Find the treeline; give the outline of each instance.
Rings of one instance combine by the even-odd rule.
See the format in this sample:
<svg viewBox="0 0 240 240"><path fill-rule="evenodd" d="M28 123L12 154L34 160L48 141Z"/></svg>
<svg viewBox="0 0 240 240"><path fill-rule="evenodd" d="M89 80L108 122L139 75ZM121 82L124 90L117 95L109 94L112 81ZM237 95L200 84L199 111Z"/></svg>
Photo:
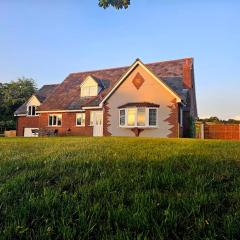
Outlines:
<svg viewBox="0 0 240 240"><path fill-rule="evenodd" d="M16 127L16 119L14 116L14 111L20 106L37 90L36 83L33 79L25 78L24 77L16 80L17 81L12 81L8 83L0 83L0 132L10 129L15 129Z"/></svg>
<svg viewBox="0 0 240 240"><path fill-rule="evenodd" d="M206 122L221 123L229 123L236 124L240 124L240 120L231 119L225 120L219 119L219 118L215 116L213 117L206 118L197 120L205 123Z"/></svg>

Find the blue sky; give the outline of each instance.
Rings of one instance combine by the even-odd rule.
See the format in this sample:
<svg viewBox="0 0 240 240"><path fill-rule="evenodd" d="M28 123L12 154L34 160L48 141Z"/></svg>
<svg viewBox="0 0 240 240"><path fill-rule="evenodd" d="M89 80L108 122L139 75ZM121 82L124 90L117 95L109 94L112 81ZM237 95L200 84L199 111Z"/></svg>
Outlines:
<svg viewBox="0 0 240 240"><path fill-rule="evenodd" d="M22 76L34 78L40 88L43 84L60 83L69 73L87 70L130 65L136 58L140 58L145 63L157 61L187 57L195 57L195 74L199 116L203 117L216 115L222 118L240 117L240 1L228 0L203 0L199 1L185 0L132 0L132 4L128 10L103 9L98 7L96 0L0 0L0 81L4 82L12 80Z"/></svg>

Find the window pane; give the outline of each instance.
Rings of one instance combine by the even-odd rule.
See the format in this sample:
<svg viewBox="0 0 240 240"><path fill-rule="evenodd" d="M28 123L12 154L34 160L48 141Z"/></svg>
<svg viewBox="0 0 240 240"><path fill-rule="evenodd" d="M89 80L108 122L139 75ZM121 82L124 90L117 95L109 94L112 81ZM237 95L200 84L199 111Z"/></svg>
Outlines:
<svg viewBox="0 0 240 240"><path fill-rule="evenodd" d="M85 126L85 113L80 114L82 115L82 125Z"/></svg>
<svg viewBox="0 0 240 240"><path fill-rule="evenodd" d="M57 118L55 114L53 117L52 125L54 125L54 127L57 123Z"/></svg>
<svg viewBox="0 0 240 240"><path fill-rule="evenodd" d="M93 126L94 122L93 124L94 118L94 112L92 110L90 113L90 125Z"/></svg>
<svg viewBox="0 0 240 240"><path fill-rule="evenodd" d="M128 126L134 126L135 124L136 109L130 109L129 107L128 112L128 117L127 122L128 120Z"/></svg>
<svg viewBox="0 0 240 240"><path fill-rule="evenodd" d="M78 126L81 125L81 119L79 115L77 115L77 120L76 121Z"/></svg>
<svg viewBox="0 0 240 240"><path fill-rule="evenodd" d="M97 87L96 86L92 86L90 87L89 88L89 96L96 96L97 94Z"/></svg>
<svg viewBox="0 0 240 240"><path fill-rule="evenodd" d="M84 126L85 124L85 113L81 113L76 115L77 119L76 121L78 126Z"/></svg>
<svg viewBox="0 0 240 240"><path fill-rule="evenodd" d="M32 107L30 105L28 108L28 115L31 115L31 111Z"/></svg>
<svg viewBox="0 0 240 240"><path fill-rule="evenodd" d="M123 126L125 125L125 110L123 109L121 110L120 111L120 125Z"/></svg>
<svg viewBox="0 0 240 240"><path fill-rule="evenodd" d="M146 117L145 112L145 108L140 108L138 109L137 120L137 125L140 126L145 126L145 115Z"/></svg>
<svg viewBox="0 0 240 240"><path fill-rule="evenodd" d="M35 115L36 111L35 106L32 106L32 115Z"/></svg>
<svg viewBox="0 0 240 240"><path fill-rule="evenodd" d="M157 121L157 110L155 109L149 109L149 126L156 126L157 124L156 125Z"/></svg>
<svg viewBox="0 0 240 240"><path fill-rule="evenodd" d="M80 95L85 96L89 96L89 88L87 87L83 87L82 90L82 94Z"/></svg>
<svg viewBox="0 0 240 240"><path fill-rule="evenodd" d="M52 124L52 116L49 116L49 126L53 125Z"/></svg>
<svg viewBox="0 0 240 240"><path fill-rule="evenodd" d="M62 122L62 117L63 116L59 115L57 117L57 125L60 126L61 126Z"/></svg>

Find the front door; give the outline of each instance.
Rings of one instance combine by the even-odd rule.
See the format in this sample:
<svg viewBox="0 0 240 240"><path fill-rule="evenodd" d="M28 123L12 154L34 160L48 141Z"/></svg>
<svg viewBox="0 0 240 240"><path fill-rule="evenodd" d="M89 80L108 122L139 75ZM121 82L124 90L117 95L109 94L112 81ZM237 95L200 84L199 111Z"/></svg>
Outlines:
<svg viewBox="0 0 240 240"><path fill-rule="evenodd" d="M93 115L93 136L103 136L103 111L95 111Z"/></svg>

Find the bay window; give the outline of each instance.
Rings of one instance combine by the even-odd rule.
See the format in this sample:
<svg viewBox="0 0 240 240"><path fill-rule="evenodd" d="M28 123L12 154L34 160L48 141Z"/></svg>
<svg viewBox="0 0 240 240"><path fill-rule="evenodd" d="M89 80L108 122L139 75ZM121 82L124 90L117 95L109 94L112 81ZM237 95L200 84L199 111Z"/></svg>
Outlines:
<svg viewBox="0 0 240 240"><path fill-rule="evenodd" d="M134 127L157 127L157 108L141 107L133 107L129 108L119 109L119 126L121 127L125 127L129 128Z"/></svg>
<svg viewBox="0 0 240 240"><path fill-rule="evenodd" d="M49 118L48 125L51 126L61 126L62 124L62 114L51 114L50 116L49 114Z"/></svg>

